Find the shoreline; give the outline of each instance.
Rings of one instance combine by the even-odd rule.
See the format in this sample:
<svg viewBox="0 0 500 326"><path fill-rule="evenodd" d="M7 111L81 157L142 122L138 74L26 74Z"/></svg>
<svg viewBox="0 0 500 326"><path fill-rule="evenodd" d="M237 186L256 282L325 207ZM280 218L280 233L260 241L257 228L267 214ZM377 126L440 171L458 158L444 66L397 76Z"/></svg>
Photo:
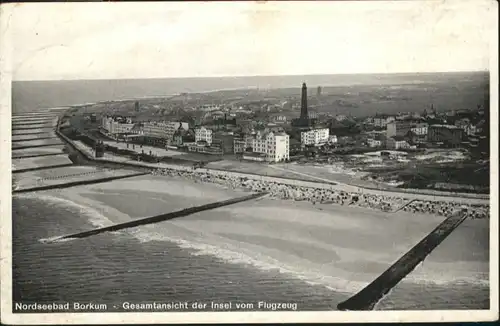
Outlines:
<svg viewBox="0 0 500 326"><path fill-rule="evenodd" d="M332 227L340 232L346 228L359 233L358 228L370 233L378 224L393 226L388 234L399 234L398 229L413 219L413 214L401 212L386 220L384 213L364 208L322 204L314 206L304 202L293 202L293 209L286 202L267 198L254 203L247 203L191 215L182 219L132 229L125 231L141 242L166 241L173 243L181 248L193 251L193 255L210 255L229 263L248 264L263 270L275 270L313 284L319 284L335 292L353 293L362 288L374 278L404 251L439 222L439 217L431 216L427 219L412 222L415 234L404 235L392 245L386 239L367 251L357 247L356 240L344 240L333 236L331 244L322 243L321 229ZM127 222L147 213L138 212L131 214L119 206L128 202L121 189L146 187L153 176L145 176L136 181L131 180L114 184L104 184L82 188L74 188L70 191L54 191L19 196L22 198L32 198L40 195L60 202L70 204L86 214L90 224L96 227L105 227L119 222ZM402 286L424 284L429 286L446 287L457 282L483 287L489 284L488 275L474 276L479 271L485 272L484 262L463 260L457 267L457 262L446 262L447 255L441 252L428 259L402 282ZM164 200L168 203L171 195L179 190L185 195L190 196L189 188L183 186L184 180L176 183L175 189L158 188L143 196L148 210L156 210L152 207L157 191L165 194ZM283 222L284 218L290 225L284 227L285 232L292 235L295 245L281 246L283 234L272 225ZM327 263L315 260L314 255L330 249L332 254L325 254L322 259L331 255L333 260ZM254 237L271 236L276 245L267 244L261 240L246 242ZM471 231L466 226L451 242L461 241ZM280 207L297 212L297 217L290 216L285 210L283 217L275 214ZM118 203L102 197L102 188L116 196ZM165 210L165 205L158 201L157 211L175 211L177 206ZM309 253L302 257L298 252L292 254L300 246ZM160 177L159 182L168 184L171 177ZM443 252L457 246L448 241ZM380 266L369 267L371 261L379 261ZM342 259L336 263L335 252L342 255ZM475 222L469 220L468 226L476 229ZM311 217L304 220L299 218L305 213ZM193 201L186 198L180 202L185 204ZM310 234L307 229L314 226L315 232ZM482 220L479 229L484 228L486 221ZM390 252L379 251L376 247L385 248ZM348 267L355 262L361 267ZM364 220L374 224L366 226ZM240 215L251 208L247 215ZM366 215L364 211L374 214ZM351 218L349 212L355 214Z"/></svg>

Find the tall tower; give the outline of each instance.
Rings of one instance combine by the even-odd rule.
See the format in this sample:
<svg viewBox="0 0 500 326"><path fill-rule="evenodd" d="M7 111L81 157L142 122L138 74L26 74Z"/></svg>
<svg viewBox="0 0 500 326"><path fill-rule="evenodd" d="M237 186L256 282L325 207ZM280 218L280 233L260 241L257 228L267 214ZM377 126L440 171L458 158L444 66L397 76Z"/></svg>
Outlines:
<svg viewBox="0 0 500 326"><path fill-rule="evenodd" d="M306 83L303 83L302 87L301 104L301 112L300 119L304 122L308 120L309 118L308 114L307 101L307 88Z"/></svg>

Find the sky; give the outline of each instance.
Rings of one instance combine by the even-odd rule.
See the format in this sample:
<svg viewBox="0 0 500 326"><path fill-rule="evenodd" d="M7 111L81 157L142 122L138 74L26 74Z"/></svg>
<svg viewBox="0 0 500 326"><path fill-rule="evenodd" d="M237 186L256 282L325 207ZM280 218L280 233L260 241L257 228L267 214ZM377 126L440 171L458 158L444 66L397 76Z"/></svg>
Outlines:
<svg viewBox="0 0 500 326"><path fill-rule="evenodd" d="M122 78L204 77L223 76L368 73L467 71L487 70L490 63L490 41L496 25L496 1L478 0L431 1L379 1L305 2L169 3L165 2L147 3L19 3L2 9L3 26L9 34L10 64L13 80L109 79Z"/></svg>

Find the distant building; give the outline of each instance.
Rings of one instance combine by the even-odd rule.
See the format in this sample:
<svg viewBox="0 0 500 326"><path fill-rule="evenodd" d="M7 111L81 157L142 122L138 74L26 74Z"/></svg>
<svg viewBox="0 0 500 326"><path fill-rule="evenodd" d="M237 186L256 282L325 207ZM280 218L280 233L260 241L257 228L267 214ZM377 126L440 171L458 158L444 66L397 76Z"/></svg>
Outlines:
<svg viewBox="0 0 500 326"><path fill-rule="evenodd" d="M410 130L416 134L416 135L423 136L427 136L428 132L428 124L426 123L417 123L413 125L412 125Z"/></svg>
<svg viewBox="0 0 500 326"><path fill-rule="evenodd" d="M391 137L387 139L386 143L386 147L389 149L406 149L410 148L410 144L405 140L401 138L397 137Z"/></svg>
<svg viewBox="0 0 500 326"><path fill-rule="evenodd" d="M159 141L163 144L169 144L173 142L174 134L179 130L183 130L187 131L189 128L189 124L186 122L179 122L157 121L147 121L142 124L143 135L151 139L155 139Z"/></svg>
<svg viewBox="0 0 500 326"><path fill-rule="evenodd" d="M108 134L114 135L132 133L132 129L134 128L135 123L132 122L131 118L126 118L106 116L101 119L100 127L103 131Z"/></svg>
<svg viewBox="0 0 500 326"><path fill-rule="evenodd" d="M349 118L345 115L338 115L335 117L335 121L336 120L339 122L347 120Z"/></svg>
<svg viewBox="0 0 500 326"><path fill-rule="evenodd" d="M373 119L373 124L375 127L382 128L386 128L388 123L395 121L395 118L392 116L384 116L378 115L380 116L375 116Z"/></svg>
<svg viewBox="0 0 500 326"><path fill-rule="evenodd" d="M234 141L235 137L234 134L225 132L218 132L213 135L212 140L212 146L217 146L221 149L223 153L234 153Z"/></svg>
<svg viewBox="0 0 500 326"><path fill-rule="evenodd" d="M188 147L188 151L193 152L206 154L217 155L222 155L223 153L222 149L220 147L216 146L210 146L204 141L200 141L198 142L189 144Z"/></svg>
<svg viewBox="0 0 500 326"><path fill-rule="evenodd" d="M414 125L415 124L411 121L404 120L402 121L393 121L387 124L386 127L386 134L388 138L398 136L405 136L411 129Z"/></svg>
<svg viewBox="0 0 500 326"><path fill-rule="evenodd" d="M373 139L367 139L367 142L368 146L373 148L374 147L381 147L382 145L382 141Z"/></svg>
<svg viewBox="0 0 500 326"><path fill-rule="evenodd" d="M320 129L313 129L306 131L302 131L301 134L301 143L303 146L312 145L317 146L325 143L328 142L329 138L329 129L327 128L324 128Z"/></svg>
<svg viewBox="0 0 500 326"><path fill-rule="evenodd" d="M430 125L428 129L428 136L427 138L429 142L441 142L452 146L456 146L460 145L464 136L464 130L456 126L452 125Z"/></svg>
<svg viewBox="0 0 500 326"><path fill-rule="evenodd" d="M336 135L330 135L328 139L328 143L332 144L336 144L338 141L338 139Z"/></svg>
<svg viewBox="0 0 500 326"><path fill-rule="evenodd" d="M318 86L317 89L317 97L320 97L322 92L322 90L321 86Z"/></svg>
<svg viewBox="0 0 500 326"><path fill-rule="evenodd" d="M210 146L212 143L212 139L213 131L204 127L200 127L200 128L195 129L195 142L204 141Z"/></svg>
<svg viewBox="0 0 500 326"><path fill-rule="evenodd" d="M478 132L478 130L476 126L472 124L468 118L464 118L466 119L457 120L454 125L464 130L465 134L469 136L474 135Z"/></svg>

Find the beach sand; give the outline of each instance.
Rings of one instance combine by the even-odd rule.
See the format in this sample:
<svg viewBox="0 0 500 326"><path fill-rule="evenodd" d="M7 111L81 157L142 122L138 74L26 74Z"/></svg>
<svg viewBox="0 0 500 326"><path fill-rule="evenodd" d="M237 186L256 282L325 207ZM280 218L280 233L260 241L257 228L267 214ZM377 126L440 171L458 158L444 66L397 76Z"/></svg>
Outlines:
<svg viewBox="0 0 500 326"><path fill-rule="evenodd" d="M401 212L390 214L365 208L264 199L259 199L199 213L173 220L121 231L131 234L142 242L159 241L172 241L184 248L196 249L197 254L212 255L232 263L249 264L268 270L277 270L315 284L320 284L338 292L354 293L368 284L439 224L445 218L431 215L417 215ZM216 185L196 183L162 176L145 176L107 183L43 192L44 195L59 198L95 211L94 226L101 227L141 217L151 216L184 208L241 196L245 194ZM458 282L488 285L489 256L488 219L482 220L468 220L443 242L404 282L418 286L444 285Z"/></svg>

